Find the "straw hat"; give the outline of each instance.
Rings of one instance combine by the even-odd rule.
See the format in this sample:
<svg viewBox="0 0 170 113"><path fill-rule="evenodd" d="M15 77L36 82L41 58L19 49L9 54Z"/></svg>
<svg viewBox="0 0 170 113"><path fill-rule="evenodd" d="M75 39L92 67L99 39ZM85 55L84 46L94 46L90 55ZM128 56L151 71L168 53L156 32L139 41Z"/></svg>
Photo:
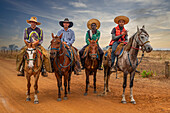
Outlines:
<svg viewBox="0 0 170 113"><path fill-rule="evenodd" d="M91 28L91 24L95 23L97 27L95 28L98 29L100 28L100 21L97 19L90 19L87 23L88 30L89 29L93 29Z"/></svg>
<svg viewBox="0 0 170 113"><path fill-rule="evenodd" d="M37 22L37 17L31 17L31 19L30 20L26 20L29 25L31 22L35 22L37 26L38 25L42 25L41 24L40 22Z"/></svg>
<svg viewBox="0 0 170 113"><path fill-rule="evenodd" d="M68 23L71 24L67 27L70 28L73 26L73 22L69 21L69 19L67 18L65 18L64 21L61 21L59 22L60 26L64 27L63 24L64 23Z"/></svg>
<svg viewBox="0 0 170 113"><path fill-rule="evenodd" d="M124 20L126 25L129 21L129 18L125 16L117 16L114 20L115 23L118 24L119 20Z"/></svg>

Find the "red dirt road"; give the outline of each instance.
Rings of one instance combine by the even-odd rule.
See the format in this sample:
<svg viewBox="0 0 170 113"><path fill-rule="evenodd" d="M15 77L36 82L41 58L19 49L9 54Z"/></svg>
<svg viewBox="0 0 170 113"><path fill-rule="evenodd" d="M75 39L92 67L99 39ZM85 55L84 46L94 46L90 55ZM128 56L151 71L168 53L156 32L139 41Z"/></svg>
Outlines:
<svg viewBox="0 0 170 113"><path fill-rule="evenodd" d="M159 78L155 77L151 78L142 78L137 74L135 78L134 85L134 98L137 104L136 105L132 105L129 98L130 94L129 87L129 78L128 81L128 85L126 89L126 96L127 104L121 104L122 86L122 73L117 74L121 79L115 79L115 74L112 74L109 84L111 92L110 92L105 96L98 96L103 90L103 71L98 71L97 76L97 90L98 94L93 94L93 79L94 78L90 77L90 84L88 96L84 96L85 86L85 76L83 70L82 75L78 76L73 74L71 80L71 94L68 95L68 100L63 100L64 93L62 90L62 101L60 102L57 101L57 83L54 74L49 74L48 78L40 76L39 83L39 92L38 96L39 100L39 104L33 104L34 97L34 93L33 84L34 79L31 80L32 85L31 90L31 102L26 102L26 77L20 77L16 76L15 65L15 59L6 59L0 58L0 113L9 113L13 112L18 113L29 113L33 112L42 113L51 113L55 112L60 113L103 113L162 113L170 113L170 79L166 79L160 76Z"/></svg>

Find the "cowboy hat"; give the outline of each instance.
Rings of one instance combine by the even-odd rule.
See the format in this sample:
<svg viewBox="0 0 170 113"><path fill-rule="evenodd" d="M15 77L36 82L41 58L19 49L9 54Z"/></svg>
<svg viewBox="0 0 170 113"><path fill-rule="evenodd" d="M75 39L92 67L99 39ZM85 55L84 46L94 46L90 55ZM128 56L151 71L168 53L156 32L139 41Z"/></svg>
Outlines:
<svg viewBox="0 0 170 113"><path fill-rule="evenodd" d="M119 20L124 20L126 25L129 21L129 18L125 16L117 16L114 20L115 23L118 24Z"/></svg>
<svg viewBox="0 0 170 113"><path fill-rule="evenodd" d="M70 28L73 26L73 22L69 21L69 19L67 18L65 18L64 21L61 21L59 22L60 26L64 27L63 24L64 23L68 23L71 24L67 27Z"/></svg>
<svg viewBox="0 0 170 113"><path fill-rule="evenodd" d="M38 25L42 25L41 24L40 22L37 22L37 17L31 17L31 19L30 20L26 20L29 25L31 22L35 22L37 26Z"/></svg>
<svg viewBox="0 0 170 113"><path fill-rule="evenodd" d="M90 19L87 23L88 30L89 29L93 29L91 28L91 24L95 23L97 27L95 28L98 29L100 28L100 21L97 19Z"/></svg>

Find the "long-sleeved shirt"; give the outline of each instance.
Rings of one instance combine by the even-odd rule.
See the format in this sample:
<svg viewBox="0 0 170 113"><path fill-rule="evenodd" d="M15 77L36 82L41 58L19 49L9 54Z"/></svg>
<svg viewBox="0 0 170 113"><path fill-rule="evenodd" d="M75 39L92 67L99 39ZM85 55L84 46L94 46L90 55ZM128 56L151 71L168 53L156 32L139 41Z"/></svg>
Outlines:
<svg viewBox="0 0 170 113"><path fill-rule="evenodd" d="M30 26L29 28L25 28L24 33L24 40L25 40L30 43L31 42L33 42L39 40L39 44L40 46L43 42L43 33L42 29L41 29L37 27L34 29L33 30Z"/></svg>
<svg viewBox="0 0 170 113"><path fill-rule="evenodd" d="M90 43L88 39L93 40L97 40L98 38L97 45L100 38L100 31L98 30L97 29L95 34L92 34L92 33L89 29L86 34L86 42L88 46ZM92 37L91 38L91 36L92 36Z"/></svg>
<svg viewBox="0 0 170 113"><path fill-rule="evenodd" d="M62 41L66 42L68 44L66 45L70 45L69 46L73 44L75 40L75 35L73 30L69 29L68 28L66 32L64 28L62 28L59 32L58 30L57 36L59 36L63 33L61 40Z"/></svg>

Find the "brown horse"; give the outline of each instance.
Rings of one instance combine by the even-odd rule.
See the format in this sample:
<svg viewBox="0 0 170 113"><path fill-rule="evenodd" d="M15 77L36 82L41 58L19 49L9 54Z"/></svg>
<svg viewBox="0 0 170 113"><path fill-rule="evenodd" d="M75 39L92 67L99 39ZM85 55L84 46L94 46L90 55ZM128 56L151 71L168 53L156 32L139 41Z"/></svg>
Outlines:
<svg viewBox="0 0 170 113"><path fill-rule="evenodd" d="M124 74L123 88L122 103L126 103L125 94L125 90L127 83L127 76L129 72L130 74L130 93L131 103L136 104L136 103L133 97L133 82L135 74L135 71L137 67L141 61L143 56L144 56L144 51L148 52L147 53L152 51L152 48L150 44L149 43L149 35L145 29L144 25L140 30L137 26L137 31L129 40L128 44L125 46L124 51L120 57L118 57L117 62L116 62L118 70L122 71ZM111 59L108 54L107 56L104 56L103 65L104 63L104 90L103 94L105 94L109 91L108 84L111 72L110 71L110 63L111 65L110 61ZM141 49L143 52L143 54L141 58L140 62L138 62L137 56L140 49L138 48L141 47Z"/></svg>
<svg viewBox="0 0 170 113"><path fill-rule="evenodd" d="M69 57L69 53L68 53L66 48L64 47L66 46L62 41L61 43L62 33L58 38L57 34L55 37L53 33L52 34L52 38L53 38L51 42L51 50L50 55L51 59L53 59L51 63L53 64L55 74L58 84L58 97L57 101L61 101L61 94L62 80L62 76L64 76L64 81L65 93L64 100L67 100L67 81L68 83L68 93L70 93L70 84L72 69L72 65L73 59Z"/></svg>
<svg viewBox="0 0 170 113"><path fill-rule="evenodd" d="M85 65L86 81L86 87L84 95L86 96L88 91L89 79L89 75L92 75L93 73L94 80L93 78L94 82L94 93L96 93L96 76L98 65L97 55L98 57L97 48L98 44L97 46L97 39L96 41L92 40L89 40L90 43L88 47L87 52L83 57L85 57Z"/></svg>
<svg viewBox="0 0 170 113"><path fill-rule="evenodd" d="M24 57L25 62L25 66L24 70L26 74L27 82L27 96L26 101L31 101L30 94L30 89L31 85L30 80L31 80L31 76L34 75L35 82L34 85L35 92L34 97L34 103L37 104L39 103L37 94L38 92L38 82L40 71L41 71L42 63L41 53L36 46L39 42L38 40L36 43L28 43L28 42L24 40L25 43L27 47Z"/></svg>

